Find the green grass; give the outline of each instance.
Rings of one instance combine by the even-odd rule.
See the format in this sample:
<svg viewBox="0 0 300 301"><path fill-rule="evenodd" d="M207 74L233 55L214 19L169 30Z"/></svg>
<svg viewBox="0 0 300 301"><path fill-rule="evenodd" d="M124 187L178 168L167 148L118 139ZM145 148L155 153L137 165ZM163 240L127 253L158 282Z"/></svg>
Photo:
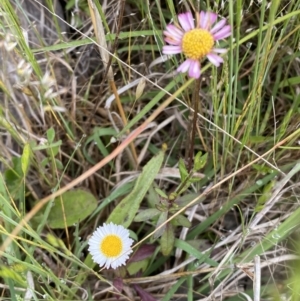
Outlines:
<svg viewBox="0 0 300 301"><path fill-rule="evenodd" d="M99 21L92 23L87 1L79 1L77 11L74 1L68 1L64 16L53 9L51 1L45 1L46 27L53 28L54 39L49 43L40 28L39 17L35 24L24 26L30 17L22 1L4 0L0 10L2 17L0 23L0 125L1 129L0 220L0 256L1 300L118 300L140 300L247 300L282 299L299 300L299 203L299 125L300 109L299 86L300 1L184 1L176 6L174 1L124 1L123 20L116 13L121 2L110 2L103 8L98 0L93 0L102 20L109 51L113 51L111 63L114 79L108 80L100 52L99 38L94 33ZM232 36L219 44L228 49L221 67L216 68L205 59L202 63L200 97L193 150L195 157L191 171L184 161L189 134L190 110L194 107L196 81L183 74L172 74L185 58L176 54L168 60L158 62L164 43L162 35L165 25L177 19L176 13L188 11L211 10L226 18L232 27ZM135 241L134 251L145 255L143 259L115 270L104 270L93 262L87 250L88 239L95 229L108 220L126 225ZM127 119L125 124L115 100L108 111L104 103L112 94L119 101ZM64 226L53 221L53 206L61 214ZM70 200L66 191L76 190L78 197ZM113 287L119 280L125 288L118 292ZM111 89L123 89L118 98ZM261 282L252 285L261 270ZM71 26L64 29L60 17ZM43 9L39 1L33 1L39 10ZM139 163L136 167L135 152Z"/></svg>

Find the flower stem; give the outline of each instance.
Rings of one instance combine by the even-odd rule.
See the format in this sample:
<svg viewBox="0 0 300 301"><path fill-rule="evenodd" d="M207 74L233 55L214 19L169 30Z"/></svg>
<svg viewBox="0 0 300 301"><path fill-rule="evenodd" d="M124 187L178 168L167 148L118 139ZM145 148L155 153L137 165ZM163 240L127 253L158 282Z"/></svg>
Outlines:
<svg viewBox="0 0 300 301"><path fill-rule="evenodd" d="M195 81L195 87L193 95L193 109L190 111L188 129L188 136L186 150L185 156L185 160L187 163L187 169L189 173L192 170L194 154L194 144L196 129L197 124L197 120L198 108L200 100L199 92L200 90L201 79L200 78Z"/></svg>

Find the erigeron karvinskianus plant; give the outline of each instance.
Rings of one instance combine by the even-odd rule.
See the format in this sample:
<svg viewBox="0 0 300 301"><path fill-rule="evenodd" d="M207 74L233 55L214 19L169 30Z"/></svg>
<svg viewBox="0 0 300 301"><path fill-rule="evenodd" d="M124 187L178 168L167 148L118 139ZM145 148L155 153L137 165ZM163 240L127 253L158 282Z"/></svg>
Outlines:
<svg viewBox="0 0 300 301"><path fill-rule="evenodd" d="M231 35L231 26L226 24L226 20L222 19L216 23L218 17L217 13L200 11L195 14L195 22L191 12L182 13L178 15L179 24L169 24L164 32L164 39L169 45L163 46L163 53L169 55L178 54L182 53L187 58L176 70L183 73L188 72L189 77L195 78L199 78L201 74L201 67L200 63L203 58L207 57L210 62L218 68L223 61L223 58L218 54L223 54L228 51L224 48L219 48L215 47L215 42L226 38Z"/></svg>

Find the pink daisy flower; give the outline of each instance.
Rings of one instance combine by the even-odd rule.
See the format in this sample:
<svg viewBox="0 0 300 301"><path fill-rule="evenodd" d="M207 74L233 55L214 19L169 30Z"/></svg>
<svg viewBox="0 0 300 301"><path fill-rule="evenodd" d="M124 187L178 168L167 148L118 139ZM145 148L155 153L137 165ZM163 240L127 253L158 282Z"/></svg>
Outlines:
<svg viewBox="0 0 300 301"><path fill-rule="evenodd" d="M226 25L226 21L224 18L215 24L217 20L217 14L210 12L201 11L200 13L196 13L196 21L195 23L191 12L179 14L178 18L180 25L175 25L171 24L167 26L166 30L163 32L165 36L164 40L170 45L163 46L163 53L169 55L181 53L185 55L186 59L176 70L183 73L188 71L188 76L198 79L201 73L200 61L206 56L212 64L218 67L224 61L218 54L226 53L226 49L222 48L214 48L215 41L223 39L231 35L231 29L230 25Z"/></svg>

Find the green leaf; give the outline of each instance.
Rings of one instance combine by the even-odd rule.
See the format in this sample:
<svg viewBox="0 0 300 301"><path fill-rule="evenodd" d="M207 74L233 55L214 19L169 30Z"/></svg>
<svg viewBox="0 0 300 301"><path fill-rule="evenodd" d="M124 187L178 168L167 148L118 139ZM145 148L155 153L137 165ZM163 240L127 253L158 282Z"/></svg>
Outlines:
<svg viewBox="0 0 300 301"><path fill-rule="evenodd" d="M162 211L158 219L156 226L156 228L160 226L161 224L165 223L168 217L168 212L166 211L163 212ZM165 230L166 226L165 224L164 226L163 226L154 233L153 238L156 239L162 235Z"/></svg>
<svg viewBox="0 0 300 301"><path fill-rule="evenodd" d="M188 180L182 188L181 186L181 188L177 193L176 199L178 195L182 194L188 189L191 184L192 183Z"/></svg>
<svg viewBox="0 0 300 301"><path fill-rule="evenodd" d="M30 162L31 152L31 148L29 144L27 142L24 147L23 152L21 158L21 166L24 177L27 173L29 168Z"/></svg>
<svg viewBox="0 0 300 301"><path fill-rule="evenodd" d="M210 254L208 253L206 253L204 254L197 249L192 246L187 242L179 239L176 239L174 244L175 244L176 247L184 251L191 256L192 256L198 259L200 264L201 263L204 262L212 266L217 267L219 263L209 258Z"/></svg>
<svg viewBox="0 0 300 301"><path fill-rule="evenodd" d="M46 236L46 241L50 244L56 248L59 248L63 250L66 254L70 255L72 254L65 245L63 241L55 236L49 233Z"/></svg>
<svg viewBox="0 0 300 301"><path fill-rule="evenodd" d="M166 225L166 229L162 235L160 242L162 254L165 256L171 255L170 254L174 248L175 238L174 231L173 227L171 223L169 223Z"/></svg>
<svg viewBox="0 0 300 301"><path fill-rule="evenodd" d="M254 209L254 212L259 212L264 208L266 201L270 199L272 192L273 187L274 187L275 182L274 180L269 183L263 188L263 192L260 197L259 197L256 205Z"/></svg>
<svg viewBox="0 0 300 301"><path fill-rule="evenodd" d="M66 249L66 247L63 241L64 240L62 240L58 238L54 235L50 233L49 232L46 236L46 240L48 243L56 248Z"/></svg>
<svg viewBox="0 0 300 301"><path fill-rule="evenodd" d="M300 81L300 77L298 76L294 77L291 77L283 81L279 84L279 88L284 88L282 87L290 86L299 85Z"/></svg>
<svg viewBox="0 0 300 301"><path fill-rule="evenodd" d="M152 184L154 185L151 185L146 196L147 201L148 205L149 208L153 208L157 206L160 202L160 198L161 199L157 192L154 190L157 189L153 187L155 187L155 183Z"/></svg>
<svg viewBox="0 0 300 301"><path fill-rule="evenodd" d="M83 152L88 162L92 164L96 164L95 160L90 156L91 148L91 143L95 148L97 147L101 154L105 157L110 153L110 150L108 146L110 141L111 137L115 136L118 133L112 128L106 128L95 127L93 130L92 135L87 138L85 143L83 147ZM114 164L111 160L109 163L112 168L114 168Z"/></svg>
<svg viewBox="0 0 300 301"><path fill-rule="evenodd" d="M162 198L168 199L168 197L165 192L160 189L157 187L156 186L155 190L159 196L164 197Z"/></svg>
<svg viewBox="0 0 300 301"><path fill-rule="evenodd" d="M157 216L162 212L155 208L150 208L152 209L148 209L144 210L136 215L134 219L135 222L141 222L146 221L152 219L152 218Z"/></svg>
<svg viewBox="0 0 300 301"><path fill-rule="evenodd" d="M42 167L46 167L47 164L49 164L49 158L45 157L40 163L41 168Z"/></svg>
<svg viewBox="0 0 300 301"><path fill-rule="evenodd" d="M190 183L195 183L200 181L201 180L203 179L199 177L193 177L189 179L188 182L188 183L192 184Z"/></svg>
<svg viewBox="0 0 300 301"><path fill-rule="evenodd" d="M183 215L179 214L179 215L175 217L172 221L173 225L176 226L180 226L187 227L187 228L191 227L191 223L188 219L188 218Z"/></svg>
<svg viewBox="0 0 300 301"><path fill-rule="evenodd" d="M164 157L164 153L162 150L158 155L154 157L145 165L141 174L138 178L133 189L131 193L124 198L116 207L107 219L107 223L112 222L116 224L123 225L126 229L130 225L139 209L140 205L155 178L159 171L163 162Z"/></svg>
<svg viewBox="0 0 300 301"><path fill-rule="evenodd" d="M55 160L56 168L59 170L63 170L64 167L60 160L56 159Z"/></svg>
<svg viewBox="0 0 300 301"><path fill-rule="evenodd" d="M185 164L182 158L180 158L178 166L179 167L180 177L182 182L187 178L189 173L188 172L186 168Z"/></svg>
<svg viewBox="0 0 300 301"><path fill-rule="evenodd" d="M150 261L149 257L148 259L147 257L146 259L139 261L128 264L127 268L126 266L128 272L130 275L134 275L139 272L141 271L144 272L147 268Z"/></svg>
<svg viewBox="0 0 300 301"><path fill-rule="evenodd" d="M48 129L46 133L48 142L50 145L54 140L55 136L55 132L54 127L53 129L52 127Z"/></svg>
<svg viewBox="0 0 300 301"><path fill-rule="evenodd" d="M12 269L10 267L2 266L4 265L0 266L0 277L4 279L11 279L18 283L18 285L20 285L24 287L26 287L26 281L18 274Z"/></svg>
<svg viewBox="0 0 300 301"><path fill-rule="evenodd" d="M60 229L71 226L83 220L87 217L92 213L93 213L97 206L97 201L95 197L90 193L83 190L78 189L76 190L68 191L59 197L55 198L54 202L48 217L48 224L50 228L55 229Z"/></svg>
<svg viewBox="0 0 300 301"><path fill-rule="evenodd" d="M13 184L13 182L17 181L22 180L23 176L22 166L21 162L21 158L15 157L13 157L12 160L13 167L5 171L5 178L8 184Z"/></svg>
<svg viewBox="0 0 300 301"><path fill-rule="evenodd" d="M54 157L58 154L60 147L58 146L53 146L51 144L47 150L48 155Z"/></svg>
<svg viewBox="0 0 300 301"><path fill-rule="evenodd" d="M48 153L50 148L58 148L62 145L62 141L61 140L54 142L50 144L49 143L45 144L38 145L30 147L35 151L44 150L46 150ZM51 154L53 154L53 151L51 151Z"/></svg>
<svg viewBox="0 0 300 301"><path fill-rule="evenodd" d="M179 207L183 207L187 205L197 197L198 197L198 194L194 193L188 193L190 194L186 194L177 198L175 202ZM204 197L200 199L197 203L199 203L203 201L204 199Z"/></svg>
<svg viewBox="0 0 300 301"><path fill-rule="evenodd" d="M266 175L273 172L274 170L268 166L267 165L259 164L255 164L251 165L252 168L264 175Z"/></svg>
<svg viewBox="0 0 300 301"><path fill-rule="evenodd" d="M19 263L12 263L14 264L10 264L9 267L13 270L18 273L23 273L27 271L27 266L25 264Z"/></svg>
<svg viewBox="0 0 300 301"><path fill-rule="evenodd" d="M208 153L207 153L202 156L202 152L200 150L196 155L194 161L194 168L192 168L196 171L200 170L201 169L206 165L207 161Z"/></svg>

